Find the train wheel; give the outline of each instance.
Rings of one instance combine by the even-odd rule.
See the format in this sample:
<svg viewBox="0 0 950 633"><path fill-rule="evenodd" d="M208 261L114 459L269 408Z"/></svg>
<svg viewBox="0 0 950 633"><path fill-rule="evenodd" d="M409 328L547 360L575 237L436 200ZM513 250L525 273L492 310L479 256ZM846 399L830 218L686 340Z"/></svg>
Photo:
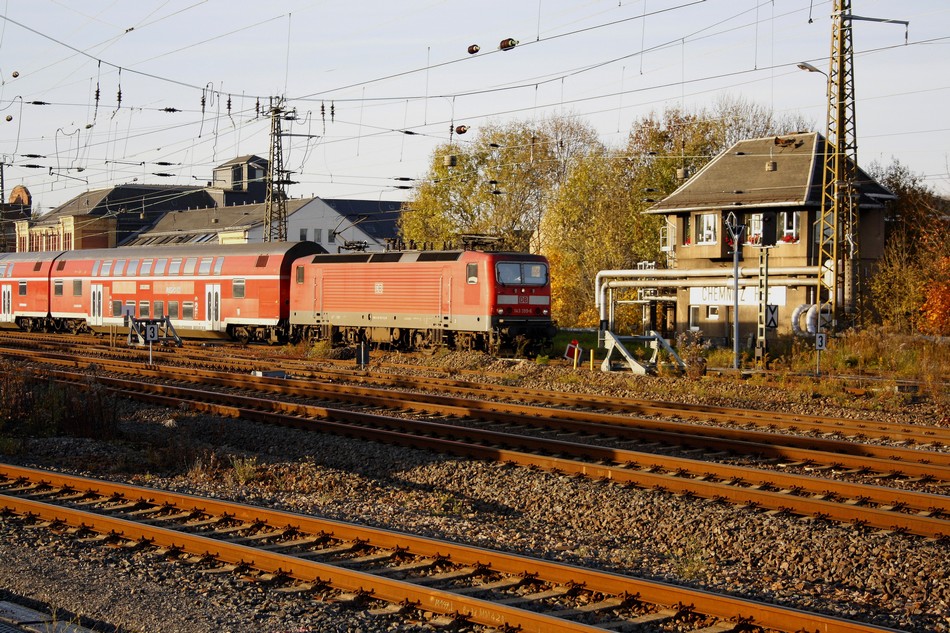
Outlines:
<svg viewBox="0 0 950 633"><path fill-rule="evenodd" d="M246 328L242 327L239 327L234 330L233 335L234 338L243 345L248 345L250 338L250 334Z"/></svg>

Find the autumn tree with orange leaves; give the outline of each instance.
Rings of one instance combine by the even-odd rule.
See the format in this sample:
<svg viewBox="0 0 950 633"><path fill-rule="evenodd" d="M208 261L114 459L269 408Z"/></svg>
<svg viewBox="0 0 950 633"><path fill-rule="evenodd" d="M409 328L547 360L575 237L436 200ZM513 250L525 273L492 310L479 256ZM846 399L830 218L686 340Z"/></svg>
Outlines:
<svg viewBox="0 0 950 633"><path fill-rule="evenodd" d="M938 196L922 182L922 178L895 159L886 167L873 163L868 172L896 195L898 199L889 205L886 217L888 226L884 256L870 282L871 302L881 323L907 333L918 333L943 336L950 335L950 242L947 238L950 202Z"/></svg>

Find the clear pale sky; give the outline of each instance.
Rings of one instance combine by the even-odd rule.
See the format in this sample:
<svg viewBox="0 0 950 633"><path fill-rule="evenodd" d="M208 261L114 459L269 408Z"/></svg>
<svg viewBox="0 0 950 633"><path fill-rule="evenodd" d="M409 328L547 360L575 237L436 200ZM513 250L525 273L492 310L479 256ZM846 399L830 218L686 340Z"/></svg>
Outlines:
<svg viewBox="0 0 950 633"><path fill-rule="evenodd" d="M384 0L253 2L241 0L1 0L0 9L0 157L4 163L6 196L17 183L27 185L34 197L34 210L45 211L87 190L123 183L205 184L214 166L242 154L268 155L269 119L255 114L257 103L265 111L271 97L282 96L298 118L284 127L285 167L294 171L290 195L395 200L406 196L397 186L425 175L434 147L449 140L450 124L470 127L455 143L469 143L486 122L534 121L555 114L575 116L595 127L606 144L622 147L634 121L669 104L692 108L711 106L723 95L743 98L781 113L799 113L825 133L825 76L796 69L797 62L808 61L826 72L829 64L832 2L813 0ZM940 193L950 194L950 3L945 0L852 0L853 15L909 21L909 30L901 24L855 21L853 34L859 163L901 161ZM512 50L498 50L506 37L520 42Z"/></svg>

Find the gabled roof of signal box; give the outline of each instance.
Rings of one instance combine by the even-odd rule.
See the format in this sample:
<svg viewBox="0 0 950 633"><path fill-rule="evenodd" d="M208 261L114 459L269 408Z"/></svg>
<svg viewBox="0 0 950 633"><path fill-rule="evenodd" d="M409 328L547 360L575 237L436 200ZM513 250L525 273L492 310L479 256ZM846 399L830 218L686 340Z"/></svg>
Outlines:
<svg viewBox="0 0 950 633"><path fill-rule="evenodd" d="M706 210L735 209L759 209L793 207L820 207L823 170L824 137L816 131L740 141L711 161L671 194L648 209L645 213L658 214ZM871 178L866 172L857 168L856 179L860 207L879 207L887 200L895 198L894 194Z"/></svg>

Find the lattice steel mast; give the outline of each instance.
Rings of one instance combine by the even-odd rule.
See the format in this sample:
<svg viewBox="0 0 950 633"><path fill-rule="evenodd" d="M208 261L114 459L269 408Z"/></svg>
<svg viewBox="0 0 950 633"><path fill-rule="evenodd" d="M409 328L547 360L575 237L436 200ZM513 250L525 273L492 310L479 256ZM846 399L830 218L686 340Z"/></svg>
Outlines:
<svg viewBox="0 0 950 633"><path fill-rule="evenodd" d="M856 184L857 166L857 142L853 62L852 21L859 20L896 23L908 26L908 21L861 17L851 14L851 0L834 0L830 67L827 76L827 127L825 144L821 210L819 220L818 251L819 277L817 302L820 312L830 318L832 331L856 323L860 317L862 292L858 192Z"/></svg>
<svg viewBox="0 0 950 633"><path fill-rule="evenodd" d="M268 242L276 241L280 242L287 241L287 217L285 185L292 183L287 178L288 173L283 166L282 134L281 123L283 119L289 115L283 107L283 98L272 99L269 111L271 120L268 169L266 179L266 184L263 241Z"/></svg>

